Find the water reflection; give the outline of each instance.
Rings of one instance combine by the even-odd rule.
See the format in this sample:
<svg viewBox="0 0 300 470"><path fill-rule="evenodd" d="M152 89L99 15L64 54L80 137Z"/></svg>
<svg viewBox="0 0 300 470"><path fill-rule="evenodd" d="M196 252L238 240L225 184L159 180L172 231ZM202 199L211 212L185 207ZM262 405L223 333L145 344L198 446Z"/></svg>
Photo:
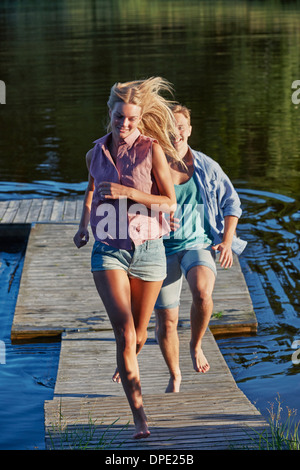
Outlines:
<svg viewBox="0 0 300 470"><path fill-rule="evenodd" d="M1 238L0 243L0 274L1 278L0 291L0 310L1 314L0 331L0 339L5 346L5 362L0 364L0 420L1 424L0 433L0 449L4 450L17 449L44 449L44 400L52 399L58 365L60 343L11 345L10 333L22 270L24 255L24 242L15 242L11 239L6 241Z"/></svg>
<svg viewBox="0 0 300 470"><path fill-rule="evenodd" d="M300 338L299 293L300 265L299 234L299 203L293 199L282 195L263 191L241 190L240 194L244 207L244 214L239 225L239 233L248 240L248 247L240 260L253 303L258 322L258 332L256 336L247 338L235 338L219 340L218 343L240 387L267 417L270 403L274 403L277 392L286 408L300 409L300 392L299 365L292 361L293 350L292 343Z"/></svg>
<svg viewBox="0 0 300 470"><path fill-rule="evenodd" d="M3 65L1 78L7 84L7 104L1 107L0 124L2 135L0 143L0 177L2 181L27 182L47 180L80 184L86 177L84 155L96 138L103 134L107 113L106 102L110 87L114 82L153 75L162 75L174 84L177 99L192 109L194 130L191 145L216 158L233 179L247 181L248 187L271 190L280 187L282 193L299 197L299 110L291 101L291 86L299 72L299 1L283 4L279 2L188 1L183 2L171 0L160 1L132 0L125 3L118 0L103 0L87 2L82 0L49 2L42 0L38 6L2 2L0 8L0 59Z"/></svg>

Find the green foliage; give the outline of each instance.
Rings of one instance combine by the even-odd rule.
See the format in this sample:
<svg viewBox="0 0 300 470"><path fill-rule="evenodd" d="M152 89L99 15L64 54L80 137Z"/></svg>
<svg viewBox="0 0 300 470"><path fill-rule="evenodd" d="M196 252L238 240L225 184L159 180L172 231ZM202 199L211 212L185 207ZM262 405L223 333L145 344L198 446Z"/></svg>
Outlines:
<svg viewBox="0 0 300 470"><path fill-rule="evenodd" d="M59 419L58 424L52 426L52 430L48 429L48 434L51 445L49 446L50 450L87 450L91 449L96 450L102 450L112 448L110 447L118 448L122 446L123 441L117 443L115 442L119 435L128 428L129 422L125 425L121 426L117 426L118 418L109 425L97 424L95 420L89 415L86 424L80 423L69 425L66 418L63 415L60 408L59 413Z"/></svg>
<svg viewBox="0 0 300 470"><path fill-rule="evenodd" d="M287 406L287 416L284 422L282 422L282 413L283 409L281 404L279 396L276 400L277 402L277 410L272 402L269 411L269 428L260 433L256 432L257 436L253 440L253 445L250 449L259 450L300 450L300 442L299 429L300 421L297 422L296 418L297 410L290 410Z"/></svg>

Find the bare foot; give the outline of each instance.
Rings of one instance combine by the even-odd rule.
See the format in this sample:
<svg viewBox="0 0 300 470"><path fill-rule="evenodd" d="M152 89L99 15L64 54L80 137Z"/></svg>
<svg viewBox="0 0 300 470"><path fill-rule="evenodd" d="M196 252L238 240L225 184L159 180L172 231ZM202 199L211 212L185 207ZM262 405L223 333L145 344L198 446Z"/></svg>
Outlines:
<svg viewBox="0 0 300 470"><path fill-rule="evenodd" d="M190 351L193 364L193 366L196 372L198 372L207 373L210 368L209 364L205 356L201 347L197 350L195 350L191 347L190 346Z"/></svg>
<svg viewBox="0 0 300 470"><path fill-rule="evenodd" d="M180 390L181 379L181 375L180 375L176 377L170 377L170 379L167 387L165 391L165 393L178 393Z"/></svg>
<svg viewBox="0 0 300 470"><path fill-rule="evenodd" d="M150 432L148 429L148 427L147 422L143 422L140 424L136 424L136 431L134 435L133 436L134 439L141 439L146 438L150 436Z"/></svg>
<svg viewBox="0 0 300 470"><path fill-rule="evenodd" d="M112 377L112 380L117 383L121 383L121 378L117 367L115 371L115 372Z"/></svg>
<svg viewBox="0 0 300 470"><path fill-rule="evenodd" d="M133 435L133 438L136 439L141 439L146 438L150 436L150 431L148 430L146 431L140 431Z"/></svg>

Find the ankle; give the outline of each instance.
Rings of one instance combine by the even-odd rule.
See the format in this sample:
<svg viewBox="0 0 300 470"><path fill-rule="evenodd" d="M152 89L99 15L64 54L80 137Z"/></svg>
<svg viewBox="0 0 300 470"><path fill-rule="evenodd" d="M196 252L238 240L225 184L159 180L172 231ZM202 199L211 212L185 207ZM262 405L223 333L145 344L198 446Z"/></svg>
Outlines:
<svg viewBox="0 0 300 470"><path fill-rule="evenodd" d="M191 340L190 343L190 351L194 351L196 352L202 350L202 341L200 340L195 341Z"/></svg>
<svg viewBox="0 0 300 470"><path fill-rule="evenodd" d="M181 380L182 376L181 377L181 372L180 370L175 372L170 373L170 378L175 381L177 381Z"/></svg>

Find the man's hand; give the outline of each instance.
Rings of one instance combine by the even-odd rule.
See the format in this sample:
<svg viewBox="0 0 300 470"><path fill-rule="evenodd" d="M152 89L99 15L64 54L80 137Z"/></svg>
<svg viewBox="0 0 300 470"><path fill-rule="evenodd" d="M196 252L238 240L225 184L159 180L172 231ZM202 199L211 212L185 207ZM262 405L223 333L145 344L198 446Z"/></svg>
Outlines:
<svg viewBox="0 0 300 470"><path fill-rule="evenodd" d="M220 243L220 244L212 246L213 251L218 251L220 252L220 256L219 261L222 267L226 269L231 267L233 263L233 256L231 246L231 244L224 242Z"/></svg>

